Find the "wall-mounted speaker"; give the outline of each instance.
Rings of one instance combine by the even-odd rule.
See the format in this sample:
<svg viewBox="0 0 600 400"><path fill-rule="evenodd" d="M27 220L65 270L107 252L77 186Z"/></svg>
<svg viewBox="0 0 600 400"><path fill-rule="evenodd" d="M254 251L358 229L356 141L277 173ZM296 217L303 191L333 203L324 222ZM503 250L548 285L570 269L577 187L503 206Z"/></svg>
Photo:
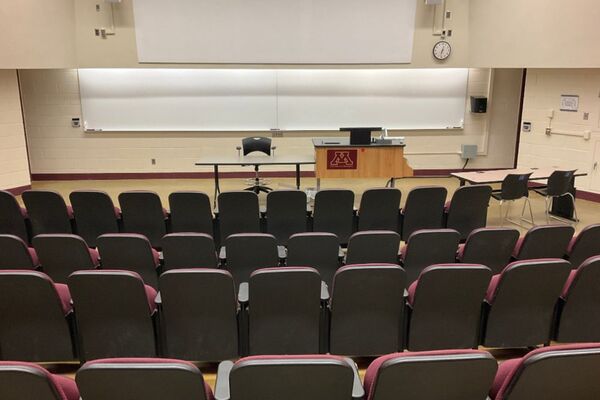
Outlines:
<svg viewBox="0 0 600 400"><path fill-rule="evenodd" d="M472 96L470 97L471 101L471 112L474 113L486 113L487 111L487 97L481 96Z"/></svg>

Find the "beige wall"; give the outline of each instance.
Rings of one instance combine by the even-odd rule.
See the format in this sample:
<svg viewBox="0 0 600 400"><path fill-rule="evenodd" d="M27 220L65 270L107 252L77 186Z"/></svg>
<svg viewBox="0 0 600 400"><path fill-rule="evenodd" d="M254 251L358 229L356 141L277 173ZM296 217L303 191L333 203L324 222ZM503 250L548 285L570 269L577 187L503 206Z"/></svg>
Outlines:
<svg viewBox="0 0 600 400"><path fill-rule="evenodd" d="M29 167L28 163L26 146L17 76L16 70L0 70L0 189L12 189L24 186L30 185Z"/></svg>
<svg viewBox="0 0 600 400"><path fill-rule="evenodd" d="M577 179L577 188L600 192L600 177L599 168L594 168L594 163L600 162L600 69L528 69L524 102L523 121L532 123L531 133L521 132L519 152L519 166L528 167L542 167L547 166L577 169L590 175ZM571 95L579 95L579 112L560 112L560 99L562 94ZM547 136L545 132L550 123L553 131L564 134ZM585 131L590 131L590 140L581 137ZM584 121L584 113L589 113L589 119ZM549 116L551 111L554 115L551 122Z"/></svg>

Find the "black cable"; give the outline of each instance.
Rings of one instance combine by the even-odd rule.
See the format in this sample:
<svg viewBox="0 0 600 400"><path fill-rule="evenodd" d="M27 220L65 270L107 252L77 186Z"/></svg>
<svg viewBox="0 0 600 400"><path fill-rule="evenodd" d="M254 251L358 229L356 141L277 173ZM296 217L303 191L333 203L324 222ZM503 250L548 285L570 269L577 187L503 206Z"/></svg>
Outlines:
<svg viewBox="0 0 600 400"><path fill-rule="evenodd" d="M468 164L470 160L471 159L467 158L462 168L462 170L464 170Z"/></svg>

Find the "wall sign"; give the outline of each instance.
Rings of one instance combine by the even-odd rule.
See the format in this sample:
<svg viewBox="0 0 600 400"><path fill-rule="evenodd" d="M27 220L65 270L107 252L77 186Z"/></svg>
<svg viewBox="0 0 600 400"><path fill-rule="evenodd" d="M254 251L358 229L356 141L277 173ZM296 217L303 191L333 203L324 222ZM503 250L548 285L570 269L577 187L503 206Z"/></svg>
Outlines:
<svg viewBox="0 0 600 400"><path fill-rule="evenodd" d="M327 152L327 169L357 169L357 149L346 149L342 150L329 149Z"/></svg>
<svg viewBox="0 0 600 400"><path fill-rule="evenodd" d="M579 96L577 95L561 95L561 98L560 111L575 112L579 111L578 110L579 102Z"/></svg>

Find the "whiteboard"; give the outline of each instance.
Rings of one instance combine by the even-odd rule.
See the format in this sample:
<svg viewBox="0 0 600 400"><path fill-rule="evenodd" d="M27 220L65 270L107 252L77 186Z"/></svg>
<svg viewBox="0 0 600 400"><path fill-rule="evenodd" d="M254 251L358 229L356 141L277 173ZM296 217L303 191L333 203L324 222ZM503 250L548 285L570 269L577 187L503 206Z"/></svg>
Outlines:
<svg viewBox="0 0 600 400"><path fill-rule="evenodd" d="M411 63L417 0L139 0L134 0L133 5L139 63L205 63L346 64Z"/></svg>
<svg viewBox="0 0 600 400"><path fill-rule="evenodd" d="M328 130L346 126L381 126L391 129L439 129L462 127L466 104L468 69L200 69L79 69L79 79L84 129L89 130L117 131L264 131L271 129L294 130Z"/></svg>

